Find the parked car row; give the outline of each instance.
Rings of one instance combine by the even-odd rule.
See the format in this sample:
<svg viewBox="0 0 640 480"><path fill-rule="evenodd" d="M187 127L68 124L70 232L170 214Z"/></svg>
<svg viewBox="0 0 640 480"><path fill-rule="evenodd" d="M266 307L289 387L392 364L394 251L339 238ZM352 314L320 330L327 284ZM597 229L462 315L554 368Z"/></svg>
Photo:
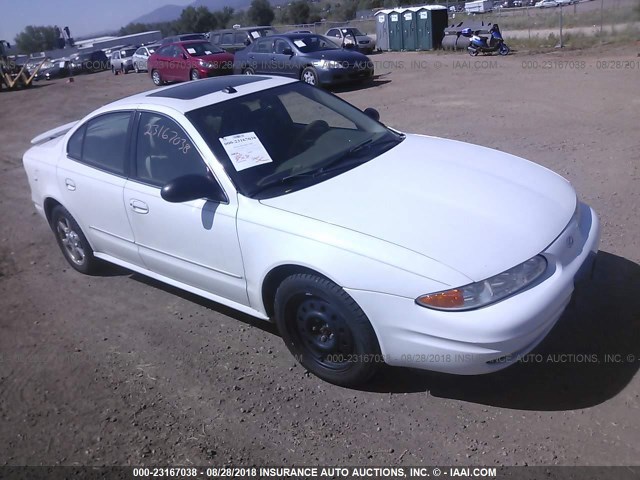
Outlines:
<svg viewBox="0 0 640 480"><path fill-rule="evenodd" d="M145 45L117 45L105 50L75 53L69 58L61 58L45 63L37 79L49 79L87 72L94 72L110 69L113 74L126 74L131 71L148 72L154 84L159 86L169 82L186 81L235 73L250 75L258 74L277 75L298 79L310 85L324 86L370 80L374 73L373 64L364 53L375 51L375 41L355 28L333 28L327 31L328 36L318 35L305 30L280 34L271 26L257 26L222 30L210 32L208 41L204 34L192 33L168 37L157 43Z"/></svg>

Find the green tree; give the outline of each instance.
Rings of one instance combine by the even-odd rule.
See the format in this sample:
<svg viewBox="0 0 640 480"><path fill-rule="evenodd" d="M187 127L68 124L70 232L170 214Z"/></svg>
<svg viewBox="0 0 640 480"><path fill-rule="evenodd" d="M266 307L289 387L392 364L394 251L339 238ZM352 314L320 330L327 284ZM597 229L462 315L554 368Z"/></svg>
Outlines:
<svg viewBox="0 0 640 480"><path fill-rule="evenodd" d="M28 26L15 37L15 43L18 49L22 53L29 54L42 51L51 50L55 48L59 37L54 26Z"/></svg>
<svg viewBox="0 0 640 480"><path fill-rule="evenodd" d="M287 11L287 17L289 22L293 24L305 24L309 22L310 8L308 3L304 0L295 0L289 7Z"/></svg>
<svg viewBox="0 0 640 480"><path fill-rule="evenodd" d="M218 24L216 16L206 7L202 6L195 8L191 6L183 9L180 18L176 21L179 28L183 33L190 32L207 32L216 29Z"/></svg>
<svg viewBox="0 0 640 480"><path fill-rule="evenodd" d="M228 27L231 20L234 16L234 9L230 7L226 6L221 10L216 11L212 13L216 19L217 24L217 28L223 29Z"/></svg>
<svg viewBox="0 0 640 480"><path fill-rule="evenodd" d="M275 16L274 12L268 0L252 0L251 5L247 12L248 19L257 25L271 25L272 22Z"/></svg>

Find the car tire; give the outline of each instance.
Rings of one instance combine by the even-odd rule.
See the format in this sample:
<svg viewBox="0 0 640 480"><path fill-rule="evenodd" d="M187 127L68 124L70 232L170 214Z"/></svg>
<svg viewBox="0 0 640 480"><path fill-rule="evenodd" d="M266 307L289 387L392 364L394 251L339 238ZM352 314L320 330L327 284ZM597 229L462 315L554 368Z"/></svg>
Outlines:
<svg viewBox="0 0 640 480"><path fill-rule="evenodd" d="M114 66L112 66L111 69L113 74L116 75L117 75L118 72L116 70Z"/></svg>
<svg viewBox="0 0 640 480"><path fill-rule="evenodd" d="M200 74L196 69L192 69L190 73L190 80L194 81L200 79Z"/></svg>
<svg viewBox="0 0 640 480"><path fill-rule="evenodd" d="M85 274L90 274L95 272L99 265L98 260L94 256L93 251L85 236L76 221L64 207L58 205L53 210L51 214L51 227L56 237L57 242L65 258L74 269Z"/></svg>
<svg viewBox="0 0 640 480"><path fill-rule="evenodd" d="M244 69L243 74L248 75L255 75L255 71L252 67L248 67Z"/></svg>
<svg viewBox="0 0 640 480"><path fill-rule="evenodd" d="M295 274L285 279L277 289L274 302L275 322L288 349L303 366L316 376L334 384L351 387L365 383L376 373L381 363L380 348L374 331L366 315L353 299L340 287L326 278L311 274Z"/></svg>
<svg viewBox="0 0 640 480"><path fill-rule="evenodd" d="M318 77L316 70L312 67L307 67L303 69L303 70L300 76L300 80L310 85L315 86L319 86Z"/></svg>
<svg viewBox="0 0 640 480"><path fill-rule="evenodd" d="M124 64L121 67L121 73L126 75L128 72L128 70Z"/></svg>
<svg viewBox="0 0 640 480"><path fill-rule="evenodd" d="M140 73L140 70L137 63L134 63L134 71L136 74Z"/></svg>
<svg viewBox="0 0 640 480"><path fill-rule="evenodd" d="M153 83L157 86L161 86L163 83L163 81L161 75L159 71L154 69L151 74L152 79Z"/></svg>

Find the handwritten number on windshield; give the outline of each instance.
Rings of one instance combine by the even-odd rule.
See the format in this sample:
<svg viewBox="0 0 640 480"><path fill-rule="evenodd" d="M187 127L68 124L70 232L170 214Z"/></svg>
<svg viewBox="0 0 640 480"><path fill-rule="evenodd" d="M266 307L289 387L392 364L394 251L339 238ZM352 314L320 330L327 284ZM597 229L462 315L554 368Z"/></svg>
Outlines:
<svg viewBox="0 0 640 480"><path fill-rule="evenodd" d="M187 154L191 148L191 146L186 138L180 136L178 132L167 127L161 126L157 124L147 124L144 135L152 137L154 136L167 142L175 147L184 154Z"/></svg>

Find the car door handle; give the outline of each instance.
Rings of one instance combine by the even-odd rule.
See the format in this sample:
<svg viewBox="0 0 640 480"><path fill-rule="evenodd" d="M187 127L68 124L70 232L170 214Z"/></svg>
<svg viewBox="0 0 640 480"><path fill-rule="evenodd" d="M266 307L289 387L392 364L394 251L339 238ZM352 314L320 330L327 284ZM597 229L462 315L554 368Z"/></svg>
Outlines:
<svg viewBox="0 0 640 480"><path fill-rule="evenodd" d="M130 205L133 211L140 214L146 214L149 212L149 208L147 204L141 201L133 199L130 200Z"/></svg>
<svg viewBox="0 0 640 480"><path fill-rule="evenodd" d="M66 178L65 181L66 188L71 191L75 191L76 190L76 186L74 181L68 178Z"/></svg>

